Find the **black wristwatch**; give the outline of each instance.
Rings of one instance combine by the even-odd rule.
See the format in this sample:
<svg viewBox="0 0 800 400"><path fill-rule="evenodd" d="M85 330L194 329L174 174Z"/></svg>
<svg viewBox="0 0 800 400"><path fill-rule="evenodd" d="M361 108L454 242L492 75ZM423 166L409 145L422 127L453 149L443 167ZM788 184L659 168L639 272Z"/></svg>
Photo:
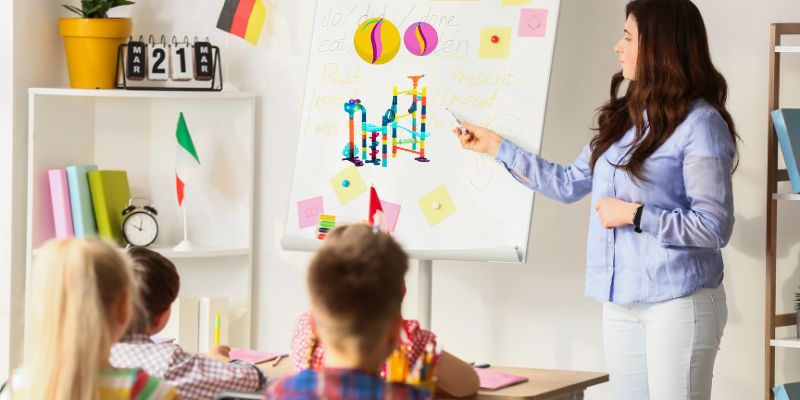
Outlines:
<svg viewBox="0 0 800 400"><path fill-rule="evenodd" d="M636 210L633 219L634 231L637 233L641 233L642 231L640 226L644 205L640 205Z"/></svg>

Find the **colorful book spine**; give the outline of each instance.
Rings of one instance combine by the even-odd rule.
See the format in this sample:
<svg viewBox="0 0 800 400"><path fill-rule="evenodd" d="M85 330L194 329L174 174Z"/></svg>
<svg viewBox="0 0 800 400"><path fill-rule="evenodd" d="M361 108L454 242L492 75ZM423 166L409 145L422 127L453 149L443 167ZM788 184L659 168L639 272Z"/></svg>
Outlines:
<svg viewBox="0 0 800 400"><path fill-rule="evenodd" d="M94 236L98 234L87 174L88 172L97 170L97 166L93 165L74 165L66 167L67 180L68 180L70 200L72 216L72 222L75 236L80 238Z"/></svg>
<svg viewBox="0 0 800 400"><path fill-rule="evenodd" d="M118 171L98 170L87 173L98 232L101 237L121 245L125 245L121 227L123 218L122 213L130 199L130 191L126 171Z"/></svg>
<svg viewBox="0 0 800 400"><path fill-rule="evenodd" d="M63 169L49 169L48 173L55 231L57 238L62 239L72 237L74 234L69 192L66 171Z"/></svg>
<svg viewBox="0 0 800 400"><path fill-rule="evenodd" d="M775 130L784 159L790 180L793 193L800 193L800 161L800 109L779 109L772 112L771 114Z"/></svg>

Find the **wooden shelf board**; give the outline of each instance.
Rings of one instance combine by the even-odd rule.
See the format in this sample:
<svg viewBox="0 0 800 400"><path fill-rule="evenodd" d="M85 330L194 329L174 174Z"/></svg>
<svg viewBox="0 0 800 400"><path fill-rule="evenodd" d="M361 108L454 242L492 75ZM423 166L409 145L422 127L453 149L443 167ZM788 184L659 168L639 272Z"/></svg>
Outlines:
<svg viewBox="0 0 800 400"><path fill-rule="evenodd" d="M250 254L250 249L246 248L214 248L200 249L189 251L176 251L171 248L153 248L153 250L170 259L189 259L230 257L247 256ZM40 253L40 249L36 249L33 252L34 257Z"/></svg>
<svg viewBox="0 0 800 400"><path fill-rule="evenodd" d="M134 90L112 89L81 89L59 88L30 88L28 94L44 96L59 96L109 98L135 98L156 99L160 98L169 99L180 99L184 98L195 99L202 99L237 98L246 99L255 97L252 93L241 91L205 92L191 91L150 91Z"/></svg>
<svg viewBox="0 0 800 400"><path fill-rule="evenodd" d="M800 201L800 194L790 193L774 193L772 197L775 200L796 201Z"/></svg>
<svg viewBox="0 0 800 400"><path fill-rule="evenodd" d="M800 348L800 338L792 337L791 338L775 339L770 340L770 345L774 347L795 348Z"/></svg>
<svg viewBox="0 0 800 400"><path fill-rule="evenodd" d="M775 52L778 53L800 53L800 46L776 46L775 48Z"/></svg>

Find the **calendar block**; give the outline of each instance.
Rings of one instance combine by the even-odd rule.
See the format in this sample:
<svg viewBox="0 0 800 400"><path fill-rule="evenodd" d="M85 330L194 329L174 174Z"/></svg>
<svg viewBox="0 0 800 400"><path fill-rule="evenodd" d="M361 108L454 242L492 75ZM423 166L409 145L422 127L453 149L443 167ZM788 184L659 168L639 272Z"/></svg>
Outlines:
<svg viewBox="0 0 800 400"><path fill-rule="evenodd" d="M148 68L147 79L155 81L164 81L168 79L168 68L169 64L168 57L168 46L163 43L151 43L148 47Z"/></svg>
<svg viewBox="0 0 800 400"><path fill-rule="evenodd" d="M193 79L193 52L189 43L178 43L171 46L170 57L170 76L172 80L179 81L185 81Z"/></svg>
<svg viewBox="0 0 800 400"><path fill-rule="evenodd" d="M144 42L138 41L132 41L127 44L126 67L127 79L134 80L142 80L146 77L147 59L146 46Z"/></svg>
<svg viewBox="0 0 800 400"><path fill-rule="evenodd" d="M214 72L212 48L211 42L194 42L194 59L195 67L194 76L195 80L203 81L212 80Z"/></svg>

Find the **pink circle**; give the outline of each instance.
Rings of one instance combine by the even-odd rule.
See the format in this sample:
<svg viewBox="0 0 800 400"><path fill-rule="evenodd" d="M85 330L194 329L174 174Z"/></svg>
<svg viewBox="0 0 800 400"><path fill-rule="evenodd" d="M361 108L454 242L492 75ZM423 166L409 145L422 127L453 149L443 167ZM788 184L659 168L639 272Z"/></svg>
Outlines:
<svg viewBox="0 0 800 400"><path fill-rule="evenodd" d="M404 43L409 52L417 56L426 56L432 53L435 49L438 43L438 35L436 30L431 24L424 22L417 22L409 26L404 35Z"/></svg>

